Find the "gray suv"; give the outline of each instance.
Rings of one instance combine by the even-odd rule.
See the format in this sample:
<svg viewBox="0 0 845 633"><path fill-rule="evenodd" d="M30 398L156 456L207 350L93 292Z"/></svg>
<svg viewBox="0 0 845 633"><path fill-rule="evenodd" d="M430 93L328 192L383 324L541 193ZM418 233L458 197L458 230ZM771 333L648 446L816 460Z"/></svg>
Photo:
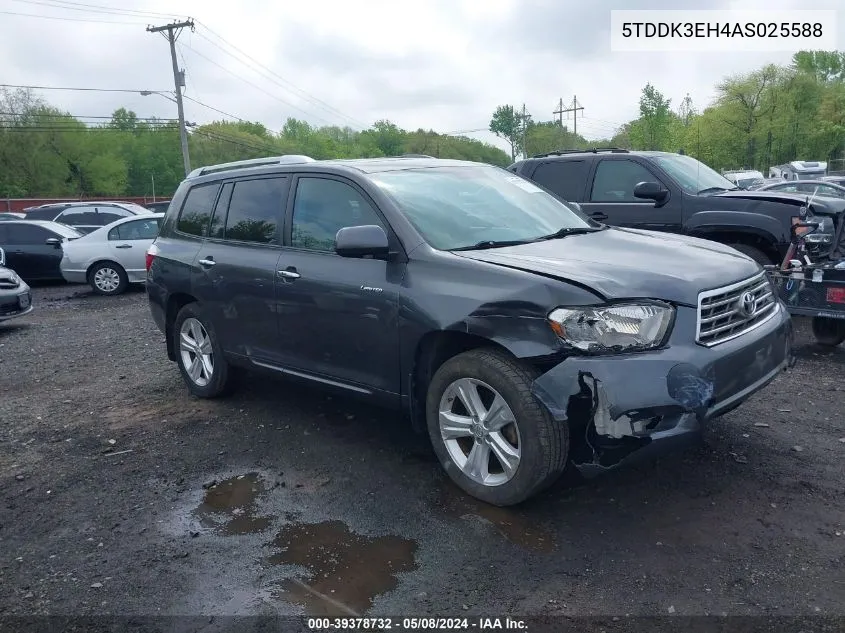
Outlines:
<svg viewBox="0 0 845 633"><path fill-rule="evenodd" d="M147 291L153 318L165 336L168 357L177 363L190 392L206 399L226 393L242 370L264 371L404 410L416 430L426 434L448 475L469 494L495 505L517 504L555 482L569 461L587 476L697 437L703 423L734 408L771 381L792 362L790 320L759 264L729 247L696 238L601 225L520 176L490 165L425 157L316 161L296 155L195 169L178 188L147 257Z"/></svg>

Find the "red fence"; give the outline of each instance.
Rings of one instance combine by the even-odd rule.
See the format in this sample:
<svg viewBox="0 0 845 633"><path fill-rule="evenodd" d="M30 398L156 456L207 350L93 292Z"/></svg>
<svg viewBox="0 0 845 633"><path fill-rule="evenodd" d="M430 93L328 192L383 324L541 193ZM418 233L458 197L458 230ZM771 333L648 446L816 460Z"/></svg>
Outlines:
<svg viewBox="0 0 845 633"><path fill-rule="evenodd" d="M10 198L0 199L0 212L19 212L26 208L46 204L72 201L89 202L105 201L126 202L132 202L143 206L152 202L161 202L169 200L169 198L154 198L150 196L146 197L125 197L75 198L71 197L65 198Z"/></svg>

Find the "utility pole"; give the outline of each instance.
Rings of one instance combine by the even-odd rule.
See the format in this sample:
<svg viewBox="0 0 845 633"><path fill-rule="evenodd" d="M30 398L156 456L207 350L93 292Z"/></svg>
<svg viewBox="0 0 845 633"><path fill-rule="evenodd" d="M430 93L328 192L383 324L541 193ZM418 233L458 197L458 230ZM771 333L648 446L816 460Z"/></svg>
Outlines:
<svg viewBox="0 0 845 633"><path fill-rule="evenodd" d="M159 32L166 33L165 37L169 42L174 79L176 100L177 103L180 139L186 177L191 171L182 95L182 89L185 85L184 72L179 70L177 61L175 44L179 34L183 28L189 27L194 31L194 23L191 19L185 22L173 23L158 27L147 26L146 30L152 33Z"/></svg>
<svg viewBox="0 0 845 633"><path fill-rule="evenodd" d="M527 124L526 111L526 107L523 102L522 109L522 113L521 117L522 125L522 149L524 157L526 158L528 157L526 145L526 132Z"/></svg>
<svg viewBox="0 0 845 633"><path fill-rule="evenodd" d="M559 115L558 121L560 126L563 127L563 101L562 96L559 101L559 103L558 110L554 111L553 114L558 115Z"/></svg>
<svg viewBox="0 0 845 633"><path fill-rule="evenodd" d="M559 114L561 118L561 126L562 124L562 118L564 113L567 113L572 112L574 116L574 133L577 137L577 111L583 111L584 109L577 100L577 96L574 96L570 107L564 109L562 105L562 100L558 110L552 114Z"/></svg>

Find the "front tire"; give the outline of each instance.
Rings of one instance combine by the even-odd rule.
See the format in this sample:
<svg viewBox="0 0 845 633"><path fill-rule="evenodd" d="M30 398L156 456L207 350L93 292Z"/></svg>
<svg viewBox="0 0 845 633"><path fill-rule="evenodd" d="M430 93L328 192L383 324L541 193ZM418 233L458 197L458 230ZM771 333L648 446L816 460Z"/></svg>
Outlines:
<svg viewBox="0 0 845 633"><path fill-rule="evenodd" d="M426 407L427 424L434 450L450 478L467 493L485 502L499 506L515 505L524 501L553 483L564 470L568 453L568 424L556 422L530 392L534 374L515 359L498 350L479 349L460 354L448 360L437 370L428 388Z"/></svg>
<svg viewBox="0 0 845 633"><path fill-rule="evenodd" d="M824 346L836 347L845 341L845 320L827 318L823 317L814 317L812 320L812 331L815 338L818 343Z"/></svg>
<svg viewBox="0 0 845 633"><path fill-rule="evenodd" d="M184 381L193 395L202 398L213 398L225 395L230 392L233 383L232 374L210 322L196 303L191 303L184 306L177 314L172 332L173 340L173 347L176 351L176 359Z"/></svg>
<svg viewBox="0 0 845 633"><path fill-rule="evenodd" d="M771 265L775 263L771 259L766 253L756 247L741 243L729 244L734 249L753 259L762 266Z"/></svg>
<svg viewBox="0 0 845 633"><path fill-rule="evenodd" d="M88 280L94 292L98 294L108 296L121 294L126 291L129 282L125 270L118 264L111 262L101 262L92 267L89 271Z"/></svg>

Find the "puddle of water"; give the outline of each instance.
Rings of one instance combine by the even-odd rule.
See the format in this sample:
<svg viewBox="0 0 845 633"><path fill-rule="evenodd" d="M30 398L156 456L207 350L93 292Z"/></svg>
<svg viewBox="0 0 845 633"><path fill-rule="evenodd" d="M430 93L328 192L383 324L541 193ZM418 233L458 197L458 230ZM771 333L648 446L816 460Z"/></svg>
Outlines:
<svg viewBox="0 0 845 633"><path fill-rule="evenodd" d="M264 484L257 473L249 473L218 482L207 490L202 503L195 512L204 527L212 528L222 535L239 535L260 533L267 529L274 517L255 515L257 497L265 492Z"/></svg>
<svg viewBox="0 0 845 633"><path fill-rule="evenodd" d="M538 525L536 520L524 513L514 509L489 505L468 496L456 488L450 486L442 491L438 505L447 515L467 520L479 520L489 525L509 542L527 549L542 553L550 553L556 549L555 535Z"/></svg>
<svg viewBox="0 0 845 633"><path fill-rule="evenodd" d="M395 536L370 537L353 533L341 521L328 521L316 524L293 523L286 526L279 532L270 545L281 550L269 558L268 563L276 565L292 565L304 567L308 577L287 579L281 583L283 593L280 597L301 605L311 614L347 616L363 614L370 608L375 597L396 588L398 581L396 574L416 569L415 555L417 548L416 542Z"/></svg>

